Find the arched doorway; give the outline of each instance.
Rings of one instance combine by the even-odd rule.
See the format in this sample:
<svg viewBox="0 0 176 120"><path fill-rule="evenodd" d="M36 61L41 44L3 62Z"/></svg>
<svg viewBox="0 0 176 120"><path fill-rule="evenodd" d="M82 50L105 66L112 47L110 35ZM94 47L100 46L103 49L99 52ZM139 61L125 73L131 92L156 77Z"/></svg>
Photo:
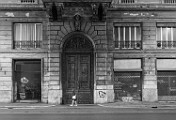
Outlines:
<svg viewBox="0 0 176 120"><path fill-rule="evenodd" d="M93 95L94 77L93 78L94 70L94 61L93 46L91 41L85 36L81 34L75 34L67 38L63 46L62 63L62 76L63 96L63 103L65 104L69 104L71 103L71 99L72 91L75 90L77 94L78 98L78 103L81 104L92 104L93 102Z"/></svg>

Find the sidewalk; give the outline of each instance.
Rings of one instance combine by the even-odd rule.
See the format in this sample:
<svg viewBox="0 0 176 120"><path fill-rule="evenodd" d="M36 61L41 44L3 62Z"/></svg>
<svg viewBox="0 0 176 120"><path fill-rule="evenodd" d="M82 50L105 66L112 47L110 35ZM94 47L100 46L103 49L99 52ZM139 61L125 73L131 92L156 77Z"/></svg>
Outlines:
<svg viewBox="0 0 176 120"><path fill-rule="evenodd" d="M18 108L44 108L53 107L57 106L53 104L39 103L0 103L0 107L1 109L4 108L5 110L5 108L9 109Z"/></svg>
<svg viewBox="0 0 176 120"><path fill-rule="evenodd" d="M145 102L139 101L125 102L120 101L111 103L93 104L89 105L85 104L86 105L81 104L79 105L78 103L78 107L84 108L84 107L88 108L86 107L92 107L92 108L97 106L98 107L116 108L169 108L176 109L176 101L171 102L173 101L167 102L169 101L157 102ZM39 103L0 103L0 109L10 109L31 108L31 109L34 108L48 108L52 107L63 108L70 108L70 106L68 105L57 105L53 104Z"/></svg>
<svg viewBox="0 0 176 120"><path fill-rule="evenodd" d="M110 103L98 104L98 105L103 107L116 108L175 108L176 110L176 101L168 101L152 102L146 102L140 101L124 102L119 101L117 102Z"/></svg>

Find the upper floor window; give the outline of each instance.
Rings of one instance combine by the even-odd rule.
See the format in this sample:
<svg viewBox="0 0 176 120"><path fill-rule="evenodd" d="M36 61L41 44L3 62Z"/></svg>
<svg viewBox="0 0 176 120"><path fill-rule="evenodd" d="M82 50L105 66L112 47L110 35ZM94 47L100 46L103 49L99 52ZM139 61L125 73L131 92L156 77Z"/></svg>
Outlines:
<svg viewBox="0 0 176 120"><path fill-rule="evenodd" d="M140 24L134 24L136 23L132 24L133 23L129 24L131 23L123 24L124 23L120 24L115 24L114 31L115 47L115 48L120 49L140 49L142 48L141 43L141 28Z"/></svg>
<svg viewBox="0 0 176 120"><path fill-rule="evenodd" d="M156 35L157 41L157 48L165 49L170 48L176 48L176 26L175 26L171 24L170 25L164 24L157 24L157 37Z"/></svg>
<svg viewBox="0 0 176 120"><path fill-rule="evenodd" d="M14 26L14 48L16 49L20 48L21 49L36 48L41 48L42 36L42 24L40 23L15 23Z"/></svg>

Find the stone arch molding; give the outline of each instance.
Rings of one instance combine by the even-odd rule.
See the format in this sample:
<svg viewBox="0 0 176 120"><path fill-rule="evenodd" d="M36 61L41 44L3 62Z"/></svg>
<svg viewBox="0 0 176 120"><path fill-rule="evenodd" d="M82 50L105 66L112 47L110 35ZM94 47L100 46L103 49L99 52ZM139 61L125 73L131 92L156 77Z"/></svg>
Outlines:
<svg viewBox="0 0 176 120"><path fill-rule="evenodd" d="M57 23L59 24L59 28L60 28L57 32L57 37L56 37L58 41L59 44L60 42L60 44L59 48L62 49L64 43L67 37L74 34L78 34L78 33L83 35L89 39L90 41L91 39L92 44L94 47L95 49L95 46L97 43L98 45L102 38L102 35L99 36L97 31L96 28L98 28L97 25L89 21L83 21L79 22L81 23L79 31L76 29L74 23L75 25L74 21L64 21L66 22ZM100 25L103 26L105 29L105 24L102 24L104 25Z"/></svg>
<svg viewBox="0 0 176 120"><path fill-rule="evenodd" d="M90 43L91 41L91 47L92 45L93 49L95 49L95 45L93 40L86 34L82 32L74 32L70 33L64 37L61 43L61 49L63 50L65 46L64 46L67 41L68 39L69 41L69 38L73 37L75 35L79 35L87 39L87 41L88 39Z"/></svg>

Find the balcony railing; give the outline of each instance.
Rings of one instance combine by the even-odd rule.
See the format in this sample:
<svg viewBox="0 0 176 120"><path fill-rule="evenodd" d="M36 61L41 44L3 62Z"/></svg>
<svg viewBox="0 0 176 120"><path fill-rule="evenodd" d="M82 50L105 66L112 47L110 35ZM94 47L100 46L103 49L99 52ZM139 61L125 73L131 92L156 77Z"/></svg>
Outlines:
<svg viewBox="0 0 176 120"><path fill-rule="evenodd" d="M157 41L157 48L162 49L172 49L172 48L176 49L176 41Z"/></svg>
<svg viewBox="0 0 176 120"><path fill-rule="evenodd" d="M162 3L171 4L176 4L176 0L162 0Z"/></svg>
<svg viewBox="0 0 176 120"><path fill-rule="evenodd" d="M119 3L124 4L128 4L135 3L135 0L120 0Z"/></svg>
<svg viewBox="0 0 176 120"><path fill-rule="evenodd" d="M38 2L38 0L20 0L20 3L25 4L37 4Z"/></svg>
<svg viewBox="0 0 176 120"><path fill-rule="evenodd" d="M42 44L41 46L42 42L43 41L14 41L14 49L32 49L41 48Z"/></svg>
<svg viewBox="0 0 176 120"><path fill-rule="evenodd" d="M128 5L133 4L176 4L176 0L112 0L112 3L115 4L130 4Z"/></svg>
<svg viewBox="0 0 176 120"><path fill-rule="evenodd" d="M142 45L141 41L115 41L115 48L118 49L142 49Z"/></svg>

